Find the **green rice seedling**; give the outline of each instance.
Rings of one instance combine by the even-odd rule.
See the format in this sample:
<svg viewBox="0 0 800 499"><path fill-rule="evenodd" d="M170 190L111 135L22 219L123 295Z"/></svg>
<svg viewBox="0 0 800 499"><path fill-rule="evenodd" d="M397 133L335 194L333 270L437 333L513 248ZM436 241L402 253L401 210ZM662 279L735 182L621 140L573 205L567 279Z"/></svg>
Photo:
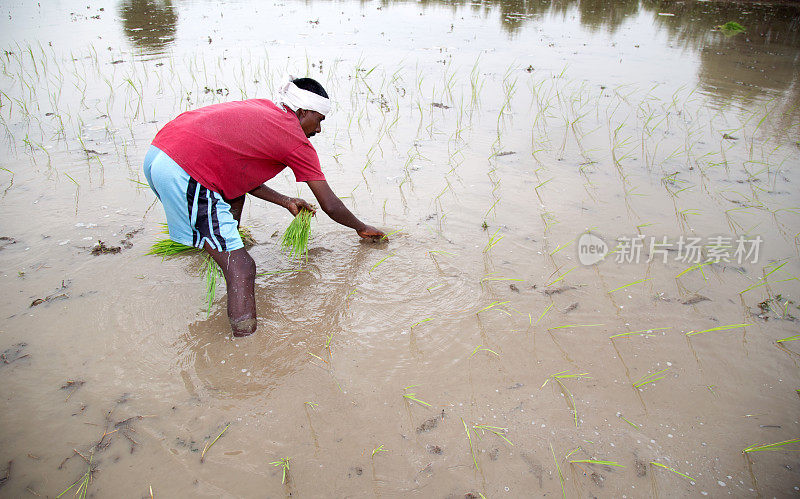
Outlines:
<svg viewBox="0 0 800 499"><path fill-rule="evenodd" d="M569 240L569 241L560 245L555 249L551 252L550 251L549 255L552 256L560 251L565 248L571 245L574 241L575 240Z"/></svg>
<svg viewBox="0 0 800 499"><path fill-rule="evenodd" d="M796 335L781 339L777 340L776 339L776 343L781 343L785 342L792 341L800 340L800 334L799 334L797 335Z"/></svg>
<svg viewBox="0 0 800 499"><path fill-rule="evenodd" d="M570 374L566 371L562 371L551 375L543 382L542 389L551 379L558 384L560 388L566 397L568 406L573 415L573 417L576 428L578 427L578 421L577 408L575 404L574 397L569 389L564 384L561 380L567 378L578 378L585 377L589 378L588 373Z"/></svg>
<svg viewBox="0 0 800 499"><path fill-rule="evenodd" d="M461 418L466 434L473 462L475 469L480 469L478 463L475 451L472 442L470 431L463 419Z"/></svg>
<svg viewBox="0 0 800 499"><path fill-rule="evenodd" d="M494 246L501 240L502 240L504 236L500 235L499 237L496 237L500 229L497 229L492 236L490 236L489 240L483 251L485 253L491 251Z"/></svg>
<svg viewBox="0 0 800 499"><path fill-rule="evenodd" d="M389 450L384 448L384 444L381 444L380 446L372 450L371 457L372 458L374 458L374 455L381 452L388 452Z"/></svg>
<svg viewBox="0 0 800 499"><path fill-rule="evenodd" d="M675 276L676 279L681 277L689 272L699 269L705 280L707 280L707 278L703 272L702 268L707 265L713 263L710 259L709 261L703 262L689 267L681 272Z"/></svg>
<svg viewBox="0 0 800 499"><path fill-rule="evenodd" d="M415 393L410 392L408 393L403 393L404 398L412 401L424 406L431 407L431 404L417 398ZM404 392L409 389L420 385L412 385L404 388Z"/></svg>
<svg viewBox="0 0 800 499"><path fill-rule="evenodd" d="M316 409L317 408L319 404L318 403L314 403L309 401L304 402L304 404L314 409Z"/></svg>
<svg viewBox="0 0 800 499"><path fill-rule="evenodd" d="M573 464L580 463L592 464L596 464L616 467L620 467L624 468L625 466L618 463L619 462L611 461L598 460L588 459L582 459L578 460L570 460L569 462Z"/></svg>
<svg viewBox="0 0 800 499"><path fill-rule="evenodd" d="M310 231L311 219L314 215L311 211L305 210L301 210L284 232L281 244L281 250L288 254L292 258L300 260L304 258L307 260L308 246L308 242Z"/></svg>
<svg viewBox="0 0 800 499"><path fill-rule="evenodd" d="M550 303L538 318L535 324L538 324L545 316L554 305L554 303Z"/></svg>
<svg viewBox="0 0 800 499"><path fill-rule="evenodd" d="M796 438L787 440L770 444L757 445L757 444L751 445L741 451L745 454L754 452L769 451L785 451L800 452L800 448L792 448L788 449L784 447L796 444L800 444L800 438Z"/></svg>
<svg viewBox="0 0 800 499"><path fill-rule="evenodd" d="M391 257L396 256L393 254L389 254L380 260L371 267L369 271L370 273L376 268L380 265L386 260Z"/></svg>
<svg viewBox="0 0 800 499"><path fill-rule="evenodd" d="M626 418L619 412L618 411L617 416L622 419L630 425L638 430L640 427L636 424L632 422Z"/></svg>
<svg viewBox="0 0 800 499"><path fill-rule="evenodd" d="M481 345L479 345L474 349L469 357L471 359L478 352L482 351L486 351L495 355L499 357L500 355L496 352L490 349L486 348L485 348Z"/></svg>
<svg viewBox="0 0 800 499"><path fill-rule="evenodd" d="M423 323L428 322L433 320L433 318L427 318L413 324L411 327L412 330L416 327Z"/></svg>
<svg viewBox="0 0 800 499"><path fill-rule="evenodd" d="M667 368L653 373L649 373L640 378L637 382L633 383L633 387L637 389L645 385L656 381L664 378L666 376L658 376L666 372L670 368Z"/></svg>
<svg viewBox="0 0 800 499"><path fill-rule="evenodd" d="M650 464L667 470L693 481L696 481L693 477L689 476L663 464L651 461Z"/></svg>
<svg viewBox="0 0 800 499"><path fill-rule="evenodd" d="M565 329L570 328L591 327L595 327L604 326L604 324L572 324L568 325L556 326L547 329L550 330Z"/></svg>
<svg viewBox="0 0 800 499"><path fill-rule="evenodd" d="M290 467L290 458L281 458L281 459L268 463L273 465L282 469L282 484L285 484Z"/></svg>
<svg viewBox="0 0 800 499"><path fill-rule="evenodd" d="M556 467L562 493L562 499L566 499L566 494L564 482L564 478L563 474L561 470L553 448L552 443L550 445L551 453L553 457L554 463Z"/></svg>
<svg viewBox="0 0 800 499"><path fill-rule="evenodd" d="M218 264L212 259L210 255L205 254L202 270L206 284L206 291L207 313L209 315L215 298L217 284L219 280L224 280L224 274Z"/></svg>
<svg viewBox="0 0 800 499"><path fill-rule="evenodd" d="M763 282L753 285L739 292L739 294L743 294L753 289L767 284L768 282L767 277L782 268L788 262L784 262L779 265L768 272L764 273L771 265L768 265L763 268L762 271L763 276L758 279ZM792 278L784 280L774 281L772 282L783 282L797 279L796 277L792 277Z"/></svg>
<svg viewBox="0 0 800 499"><path fill-rule="evenodd" d="M206 444L201 454L200 462L203 463L204 461L204 457L205 455L216 442L226 431L230 425L232 423L228 423L221 433L209 443Z"/></svg>
<svg viewBox="0 0 800 499"><path fill-rule="evenodd" d="M510 301L494 301L487 306L481 309L476 312L476 316L482 312L486 311L495 307L510 303Z"/></svg>
<svg viewBox="0 0 800 499"><path fill-rule="evenodd" d="M76 485L80 485L76 491L75 495L81 499L85 499L87 495L88 487L93 475L94 470L92 466L93 452L89 457L87 468L87 472L66 489L57 496L57 499L62 497L67 492L72 489Z"/></svg>
<svg viewBox="0 0 800 499"><path fill-rule="evenodd" d="M734 324L722 326L717 327L699 331L691 331L684 334L687 336L692 336L709 332L720 331L724 330L737 329L753 325L751 324L744 323L742 324Z"/></svg>
<svg viewBox="0 0 800 499"><path fill-rule="evenodd" d="M309 351L307 353L313 357L327 364L328 362L328 361L317 355Z"/></svg>
<svg viewBox="0 0 800 499"><path fill-rule="evenodd" d="M388 240L390 235L391 236L395 234L403 231L402 227L401 229L397 229L386 234L382 237L381 236L381 240Z"/></svg>
<svg viewBox="0 0 800 499"><path fill-rule="evenodd" d="M642 278L644 279L639 279L613 289L609 291L608 290L608 294L611 294L615 292L626 288L637 284L651 280L653 278Z"/></svg>
<svg viewBox="0 0 800 499"><path fill-rule="evenodd" d="M561 379L576 378L578 379L583 378L592 378L588 374L590 373L570 373L566 370L557 373L551 374L545 381L541 386L543 388L551 379L556 381Z"/></svg>
<svg viewBox="0 0 800 499"><path fill-rule="evenodd" d="M477 436L477 430L479 430L484 434L488 431L498 436L512 446L515 445L504 435L508 433L508 428L505 428L487 425L473 425L473 430L475 430Z"/></svg>
<svg viewBox="0 0 800 499"><path fill-rule="evenodd" d="M557 278L545 284L545 287L548 287L562 280L566 277L566 275L577 268L577 266L575 266L568 270L562 274ZM556 273L558 270L557 268Z"/></svg>
<svg viewBox="0 0 800 499"><path fill-rule="evenodd" d="M637 334L644 336L651 334L656 331L671 329L671 327L662 327L658 328L651 328L646 330L642 330L630 332L616 334L608 337L611 339L619 337L630 336Z"/></svg>

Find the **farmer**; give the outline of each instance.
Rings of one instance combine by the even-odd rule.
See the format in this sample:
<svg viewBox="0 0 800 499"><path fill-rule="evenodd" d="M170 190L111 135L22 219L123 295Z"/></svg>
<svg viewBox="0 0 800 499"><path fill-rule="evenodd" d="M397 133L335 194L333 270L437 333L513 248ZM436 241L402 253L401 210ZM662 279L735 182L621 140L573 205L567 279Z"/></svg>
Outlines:
<svg viewBox="0 0 800 499"><path fill-rule="evenodd" d="M323 175L317 153L308 139L321 131L321 122L330 109L328 94L318 82L310 78L293 79L281 89L277 104L263 98L216 104L183 113L165 125L157 134L144 160L144 173L151 188L162 203L166 214L170 240L204 249L220 267L226 280L228 297L227 310L234 336L246 336L255 332L257 324L254 292L255 262L244 248L238 230L246 193L286 208L294 216L304 209L314 211L314 207L304 200L281 194L263 184L288 166L298 182L306 182L324 212L337 223L355 229L361 238L377 240L386 236L383 232L360 221L334 193Z"/></svg>

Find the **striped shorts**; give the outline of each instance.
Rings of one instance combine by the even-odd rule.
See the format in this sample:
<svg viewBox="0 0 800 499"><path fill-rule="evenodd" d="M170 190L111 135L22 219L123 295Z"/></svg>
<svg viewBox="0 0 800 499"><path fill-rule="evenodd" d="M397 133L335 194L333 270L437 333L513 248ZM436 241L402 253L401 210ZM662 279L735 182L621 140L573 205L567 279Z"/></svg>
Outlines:
<svg viewBox="0 0 800 499"><path fill-rule="evenodd" d="M162 203L166 214L170 240L190 246L202 248L205 243L219 251L233 251L244 246L238 231L238 225L230 210L230 206L220 194L204 187L191 177L174 161L165 153L151 144L144 161L144 173L150 187Z"/></svg>

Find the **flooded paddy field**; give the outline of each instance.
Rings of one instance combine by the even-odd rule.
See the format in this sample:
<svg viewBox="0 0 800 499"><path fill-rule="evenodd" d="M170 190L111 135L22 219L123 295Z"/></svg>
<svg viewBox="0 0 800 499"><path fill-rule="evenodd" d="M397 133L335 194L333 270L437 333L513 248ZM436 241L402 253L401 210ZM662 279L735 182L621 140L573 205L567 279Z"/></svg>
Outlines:
<svg viewBox="0 0 800 499"><path fill-rule="evenodd" d="M793 496L800 486L800 375L800 259L800 9L796 4L656 1L410 2L182 2L123 0L73 5L5 2L0 13L0 208L0 286L0 420L0 496L11 497L83 494L99 497L399 497L514 497ZM164 215L140 169L154 133L180 112L218 102L272 96L289 75L318 78L332 97L334 108L313 140L332 188L361 219L391 233L389 242L367 243L320 212L313 223L308 262L299 267L280 252L280 235L291 220L285 209L256 200L246 202L243 221L256 240L258 332L249 338L231 338L222 284L209 308L198 256L161 259L146 253L161 234ZM312 200L311 192L286 172L268 183L278 191Z"/></svg>

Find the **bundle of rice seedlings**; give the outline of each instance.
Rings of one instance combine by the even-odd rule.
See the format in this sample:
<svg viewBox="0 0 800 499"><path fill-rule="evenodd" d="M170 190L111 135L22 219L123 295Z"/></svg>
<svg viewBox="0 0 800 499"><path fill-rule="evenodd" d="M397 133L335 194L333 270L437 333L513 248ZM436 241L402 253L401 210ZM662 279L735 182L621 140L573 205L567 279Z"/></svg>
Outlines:
<svg viewBox="0 0 800 499"><path fill-rule="evenodd" d="M206 283L207 314L210 314L212 304L215 298L217 284L224 276L221 269L215 261L211 258L209 254L204 253L201 268L201 272ZM158 255L163 257L197 253L202 250L193 246L189 246L173 241L167 237L156 241L151 247L147 254ZM238 228L241 239L247 248L254 245L255 241L249 229L243 227ZM162 233L168 234L166 224L162 224Z"/></svg>
<svg viewBox="0 0 800 499"><path fill-rule="evenodd" d="M307 258L311 219L314 216L312 212L302 209L292 221L284 233L281 244L281 250L288 254L291 258L302 259L303 257Z"/></svg>

